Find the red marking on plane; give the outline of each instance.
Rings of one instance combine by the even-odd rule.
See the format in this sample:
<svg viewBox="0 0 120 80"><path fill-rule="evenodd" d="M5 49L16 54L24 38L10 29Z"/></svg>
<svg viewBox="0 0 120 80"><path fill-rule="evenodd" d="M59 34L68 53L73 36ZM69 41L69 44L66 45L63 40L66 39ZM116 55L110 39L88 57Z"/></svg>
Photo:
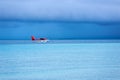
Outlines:
<svg viewBox="0 0 120 80"><path fill-rule="evenodd" d="M31 37L32 41L37 41L35 40L43 42L47 42L49 40L47 38L43 38L35 39L35 37L33 36Z"/></svg>

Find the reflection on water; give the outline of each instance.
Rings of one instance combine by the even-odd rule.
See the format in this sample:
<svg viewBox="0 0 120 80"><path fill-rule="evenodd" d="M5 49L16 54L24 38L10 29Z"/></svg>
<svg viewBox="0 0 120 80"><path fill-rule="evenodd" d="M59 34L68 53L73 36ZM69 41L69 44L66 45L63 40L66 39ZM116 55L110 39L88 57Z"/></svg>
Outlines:
<svg viewBox="0 0 120 80"><path fill-rule="evenodd" d="M42 43L47 44L62 44L63 43L64 44L69 43L67 44L76 43L76 44L83 43L120 43L120 40L114 40L116 39L112 40L47 40L49 41L45 43L38 40L34 41L30 40L0 40L0 44L41 44L39 43L44 44Z"/></svg>

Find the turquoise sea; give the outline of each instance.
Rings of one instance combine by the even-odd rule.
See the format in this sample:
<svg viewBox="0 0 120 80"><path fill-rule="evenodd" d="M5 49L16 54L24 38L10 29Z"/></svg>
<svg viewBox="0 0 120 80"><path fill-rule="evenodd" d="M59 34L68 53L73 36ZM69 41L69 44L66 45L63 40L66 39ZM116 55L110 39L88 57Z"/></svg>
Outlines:
<svg viewBox="0 0 120 80"><path fill-rule="evenodd" d="M114 23L106 22L108 23L98 22L49 22L19 21L0 21L0 80L119 80L120 78L120 24L118 23ZM33 35L37 38L44 37L48 38L50 41L46 43L41 43L38 41L31 41L31 35Z"/></svg>
<svg viewBox="0 0 120 80"><path fill-rule="evenodd" d="M84 41L86 40L80 41L76 41L72 40L74 41L52 41L47 43L43 43L28 41L0 41L0 80L119 80L120 78L120 41Z"/></svg>

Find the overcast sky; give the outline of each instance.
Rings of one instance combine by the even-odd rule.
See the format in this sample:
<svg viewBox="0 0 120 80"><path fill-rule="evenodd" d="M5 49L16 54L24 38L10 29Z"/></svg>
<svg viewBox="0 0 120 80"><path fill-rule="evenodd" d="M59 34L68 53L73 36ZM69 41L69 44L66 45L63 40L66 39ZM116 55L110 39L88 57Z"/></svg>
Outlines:
<svg viewBox="0 0 120 80"><path fill-rule="evenodd" d="M0 0L0 20L33 20L50 21L120 21L120 0Z"/></svg>

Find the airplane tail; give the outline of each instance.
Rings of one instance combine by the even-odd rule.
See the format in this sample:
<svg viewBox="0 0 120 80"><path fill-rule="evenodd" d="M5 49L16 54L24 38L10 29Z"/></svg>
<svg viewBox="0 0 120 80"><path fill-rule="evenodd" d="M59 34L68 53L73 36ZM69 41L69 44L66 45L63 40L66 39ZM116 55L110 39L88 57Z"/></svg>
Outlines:
<svg viewBox="0 0 120 80"><path fill-rule="evenodd" d="M31 40L35 40L35 37L34 36L30 37L33 39Z"/></svg>

